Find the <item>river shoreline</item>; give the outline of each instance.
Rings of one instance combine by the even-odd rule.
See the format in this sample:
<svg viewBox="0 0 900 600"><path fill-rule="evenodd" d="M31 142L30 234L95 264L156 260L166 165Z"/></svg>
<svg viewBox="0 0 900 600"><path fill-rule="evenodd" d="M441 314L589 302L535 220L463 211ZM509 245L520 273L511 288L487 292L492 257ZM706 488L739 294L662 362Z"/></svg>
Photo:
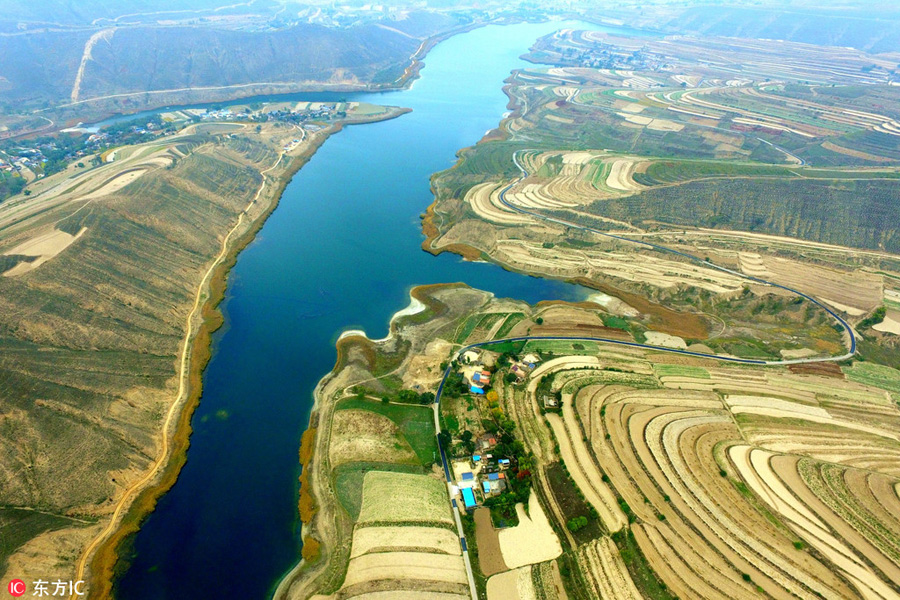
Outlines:
<svg viewBox="0 0 900 600"><path fill-rule="evenodd" d="M327 495L322 487L330 471L327 448L334 403L328 403L326 389L346 366L347 347L356 344L370 347L394 338L400 319L413 317L431 319L445 313L446 307L432 298L431 292L442 289L461 287L462 283L439 283L414 286L410 291L411 305L394 313L390 318L388 335L380 340L371 340L363 334L345 335L339 337L335 343L337 355L334 367L318 381L313 393L314 403L310 415L309 425L303 435L300 452L300 460L302 468L299 504L304 552L300 561L285 573L277 585L273 598L280 599L302 595L304 586L313 585L328 570L335 558L334 554L340 547L334 540L323 534L322 528L328 526L339 529L340 509L324 500ZM315 552L306 552L307 544L311 541ZM325 518L334 523L322 523ZM300 589L293 589L296 583Z"/></svg>
<svg viewBox="0 0 900 600"><path fill-rule="evenodd" d="M90 570L88 581L89 598L110 598L113 594L116 580L127 570L128 563L122 564L122 558L143 522L154 510L157 502L175 483L182 468L186 462L192 430L191 420L203 393L203 375L212 355L212 335L226 323L219 306L225 298L229 273L236 263L240 253L253 242L267 220L278 206L286 187L301 168L306 165L325 141L348 125L363 124L393 119L409 112L406 108L392 108L386 117L374 119L365 119L332 125L314 138L309 146L293 158L287 169L277 176L276 184L268 195L269 203L245 232L236 239L221 262L215 266L207 288L207 297L200 310L201 324L189 344L188 393L180 408L175 408L179 413L171 439L171 450L159 477L138 493L129 506L116 529L102 542L89 560Z"/></svg>
<svg viewBox="0 0 900 600"><path fill-rule="evenodd" d="M327 445L327 419L322 404L314 407L293 397L312 363L309 393L328 367L320 353L309 352L312 343L334 345L336 336L357 311L354 302L365 302L367 318L357 322L366 330L379 332L383 314L392 312L415 283L462 281L507 297L529 297L534 302L546 298L582 296L559 282L546 283L530 278L522 285L518 276L444 257L438 261L420 252L421 229L409 220L427 203L417 186L427 193L427 176L449 166L444 160L460 147L459 139L474 139L494 123L508 99L496 97L497 84L509 74L508 62L517 60L522 30L498 28L484 33L470 33L476 43L494 48L498 41L505 45L497 58L485 59L476 79L465 79L480 93L469 104L446 104L458 88L455 77L469 77L466 69L446 71L472 62L459 53L470 52L471 43L448 41L449 50L432 54L437 75L410 90L410 101L391 98L393 102L411 106L416 112L407 123L376 130L357 129L339 159L329 151L325 160L294 180L303 197L318 200L288 209L258 248L264 259L252 254L246 272L239 270L242 288L228 304L227 314L241 315L240 322L235 321L228 335L232 351L217 347L207 372L206 395L211 401L224 400L223 405L242 420L255 417L254 428L268 422L261 413L276 407L285 413L266 435L267 447L285 442L315 424L315 457L305 466L313 487L326 472L317 465L327 458L320 450ZM299 551L296 533L298 515L297 474L290 473L292 500L279 515L278 573L262 582L257 564L273 560L258 552L267 546L260 546L252 553L260 559L234 558L208 541L229 536L212 531L188 532L184 560L176 560L174 541L186 527L214 527L228 517L266 531L260 517L271 514L275 501L257 501L248 493L238 509L226 496L210 494L208 490L240 492L234 478L276 477L272 467L256 468L247 457L257 457L254 439L237 424L223 417L213 428L231 435L227 444L231 460L239 460L237 472L219 467L223 448L207 445L198 457L199 472L188 462L172 490L174 506L156 507L159 518L142 527L149 537L137 536L133 566L121 580L121 593L136 598L153 597L152 589L185 590L210 577L185 573L187 563L199 570L215 556L228 562L232 573L244 572L240 577L226 575L230 589L243 586L250 571L256 579L254 597L269 594L278 586L278 594L293 581L293 591L313 589L310 570L302 569L304 578L295 579ZM234 360L249 347L247 353L274 352L271 361L248 356L255 365L252 377L231 377L247 360ZM417 129L436 119L441 125L455 118L462 125L441 129L437 144L430 136L415 137ZM380 250L401 251L410 259L393 261L383 277L377 270ZM279 451L278 477L298 468L297 444L289 454ZM246 403L258 393L256 378L267 378L265 394L273 403ZM352 346L356 352L361 338L344 338L338 346L339 359ZM207 501L202 515L183 512L194 499ZM195 422L194 447L211 436ZM355 288L383 291L376 297L356 298ZM329 573L315 579L327 589L339 574ZM423 319L435 309L402 318L399 325ZM276 314L289 319L283 330L267 335L262 332L283 322ZM325 557L336 540L325 535L320 553ZM551 30L549 25L524 27L524 31L540 33ZM321 510L312 521L331 529ZM315 243L313 235L297 235L305 227L323 238ZM291 421L292 411L305 413L297 426ZM281 284L291 282L291 294L281 295ZM346 277L347 269L362 269L359 277ZM241 564L255 562L248 571L237 570ZM375 197L391 201L382 206L372 201ZM217 365L227 370L210 375ZM413 166L413 176L400 177ZM298 260L285 261L287 251ZM221 579L205 582L214 588ZM257 511L243 519L242 511ZM391 182L378 184L382 175ZM192 473L184 487L185 472ZM304 525L303 536L311 531ZM313 441L312 431L305 438Z"/></svg>

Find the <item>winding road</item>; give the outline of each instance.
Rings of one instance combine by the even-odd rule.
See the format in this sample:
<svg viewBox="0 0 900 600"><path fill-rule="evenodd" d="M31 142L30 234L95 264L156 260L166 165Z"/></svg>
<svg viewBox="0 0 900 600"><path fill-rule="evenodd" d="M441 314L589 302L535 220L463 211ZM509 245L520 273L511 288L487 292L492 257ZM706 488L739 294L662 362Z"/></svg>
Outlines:
<svg viewBox="0 0 900 600"><path fill-rule="evenodd" d="M756 277L718 265L707 260L657 244L610 233L522 208L506 200L506 193L529 175L519 162L518 158L519 150L513 154L513 161L520 173L520 177L503 188L499 195L500 202L506 207L516 212L542 220L589 232L606 237L675 255L716 270L727 273L748 281L778 288L795 294L809 301L824 310L838 322L848 336L850 343L849 352L840 356L776 361L754 361L750 364L780 365L823 362L835 362L851 358L856 352L857 340L852 327L838 314L822 302L811 296L793 288ZM731 359L717 355L699 355L722 360ZM655 346L644 346L648 348L663 349Z"/></svg>
<svg viewBox="0 0 900 600"><path fill-rule="evenodd" d="M526 336L506 338L476 343L460 348L446 367L437 391L433 407L436 434L440 433L440 402L445 382L453 370L454 362L465 352L471 349L509 342L541 340L568 341L588 341L660 351L741 364L768 366L841 361L852 357L856 352L857 340L852 327L836 312L814 297L795 289L717 265L707 260L657 244L629 238L580 225L519 207L506 199L506 193L529 175L518 161L518 150L513 154L513 160L520 173L520 177L502 189L498 197L502 204L513 211L546 221L590 232L602 236L672 254L720 271L733 275L745 280L782 289L802 297L824 310L837 321L849 337L850 345L849 352L839 356L787 360L769 361L704 353L600 337ZM453 496L453 481L444 447L438 442L442 465L448 488L452 511L455 516L462 553L473 600L478 598L468 547L456 500Z"/></svg>

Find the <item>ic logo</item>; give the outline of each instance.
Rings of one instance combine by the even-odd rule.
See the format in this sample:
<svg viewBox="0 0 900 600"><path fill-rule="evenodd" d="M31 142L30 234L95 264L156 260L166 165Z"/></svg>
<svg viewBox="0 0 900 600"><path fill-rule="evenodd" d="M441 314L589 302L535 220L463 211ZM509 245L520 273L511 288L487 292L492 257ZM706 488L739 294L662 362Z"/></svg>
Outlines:
<svg viewBox="0 0 900 600"><path fill-rule="evenodd" d="M18 579L14 579L9 582L8 589L9 593L14 597L19 597L23 596L26 592L27 587L24 581Z"/></svg>

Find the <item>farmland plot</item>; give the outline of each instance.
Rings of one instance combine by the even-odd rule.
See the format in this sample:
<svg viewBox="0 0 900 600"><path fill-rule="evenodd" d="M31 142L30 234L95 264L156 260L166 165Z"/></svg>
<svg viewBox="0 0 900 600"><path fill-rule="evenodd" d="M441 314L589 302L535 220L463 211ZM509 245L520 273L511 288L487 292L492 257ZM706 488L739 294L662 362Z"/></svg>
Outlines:
<svg viewBox="0 0 900 600"><path fill-rule="evenodd" d="M900 585L900 500L896 491L900 448L895 429L896 410L885 402L883 391L850 381L771 370L724 367L704 369L654 365L665 389L638 389L598 384L578 368L600 366L586 357L549 360L538 375L554 373L556 384L565 386L561 415L546 414L570 474L588 502L600 504L596 484L610 483L643 558L674 594L694 598L896 598ZM619 556L596 542L577 547L579 567L595 598L630 597L633 578L620 578ZM613 590L612 581L624 581L625 589ZM807 544L817 549L817 555L803 550Z"/></svg>
<svg viewBox="0 0 900 600"><path fill-rule="evenodd" d="M453 523L448 506L447 491L441 481L429 476L379 471L371 471L365 475L363 490L363 502L358 523L364 524L369 523L396 522Z"/></svg>

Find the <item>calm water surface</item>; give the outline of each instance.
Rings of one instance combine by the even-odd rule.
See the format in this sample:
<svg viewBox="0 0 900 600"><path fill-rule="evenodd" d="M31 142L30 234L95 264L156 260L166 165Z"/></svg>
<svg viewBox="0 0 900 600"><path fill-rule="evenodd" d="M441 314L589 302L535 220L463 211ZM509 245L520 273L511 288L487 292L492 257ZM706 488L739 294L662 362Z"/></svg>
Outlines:
<svg viewBox="0 0 900 600"><path fill-rule="evenodd" d="M428 54L422 76L410 90L347 98L410 107L414 111L393 121L350 127L329 139L287 187L281 202L254 243L242 253L230 277L228 295L222 306L228 323L214 338L214 355L205 375L203 397L195 414L188 460L173 488L161 500L136 537L132 565L118 583L118 597L125 600L165 598L265 598L300 555L300 535L296 515L299 439L307 424L316 382L334 366L336 337L347 328L363 328L373 339L385 336L390 315L408 305L412 285L460 281L495 294L534 302L545 299L583 299L587 291L576 286L509 273L490 264L466 263L447 253L436 258L422 251L419 215L432 201L428 177L453 165L457 149L474 144L505 112L507 99L500 89L510 70L526 64L518 58L536 38L561 27L561 23L485 27L447 40Z"/></svg>

